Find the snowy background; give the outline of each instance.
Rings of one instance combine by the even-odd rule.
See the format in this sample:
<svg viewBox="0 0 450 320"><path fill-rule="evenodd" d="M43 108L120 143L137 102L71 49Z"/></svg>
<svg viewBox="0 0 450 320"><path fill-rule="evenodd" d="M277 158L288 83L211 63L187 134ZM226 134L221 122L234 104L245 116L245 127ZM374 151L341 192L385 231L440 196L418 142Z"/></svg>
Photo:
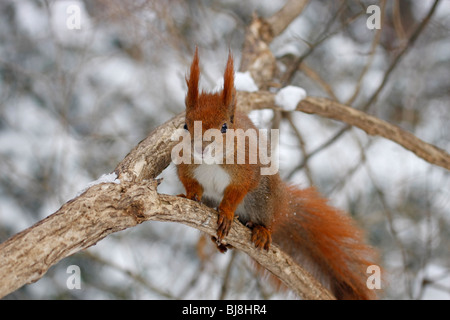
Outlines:
<svg viewBox="0 0 450 320"><path fill-rule="evenodd" d="M152 130L184 109L185 80L195 45L199 46L202 73L201 88L211 90L218 85L230 47L238 65L246 26L250 23L253 11L266 18L283 6L285 0L253 1L100 1L2 0L0 8L0 242L51 214L94 180L112 171L128 152ZM281 121L280 168L283 178L304 186L315 185L337 206L351 213L367 231L369 242L379 248L386 277L382 285L386 299L450 299L450 178L448 170L429 164L389 140L368 136L359 129L349 130L333 143L313 156L300 168L304 154L313 151L334 136L344 125L339 122L295 112L291 119L297 131L285 120ZM247 257L234 251L220 255L199 232L180 225L150 222L110 236L91 248L59 262L39 281L8 295L9 299L156 299L199 298L216 299L295 298L292 294L277 293L268 283L256 276ZM271 45L282 73L293 58L303 55L313 46L314 50L304 61L290 85L305 88L308 95L331 98L358 108L364 105L381 83L396 54L430 9L433 1L387 1L380 39L376 44L372 63L360 82L359 78L371 56L371 48L376 31L367 29L365 8L376 1L338 1L312 0L303 12ZM368 112L413 133L420 138L445 150L450 151L450 2L442 0L430 23L394 70L386 86ZM183 192L172 165L164 171L160 192L175 194ZM80 266L82 278L81 290L69 290L66 285L68 265ZM269 127L273 121L273 112L265 110L250 114L260 127ZM70 7L80 9L80 28L72 28ZM314 45L329 23L325 41ZM300 147L299 134L304 144Z"/></svg>

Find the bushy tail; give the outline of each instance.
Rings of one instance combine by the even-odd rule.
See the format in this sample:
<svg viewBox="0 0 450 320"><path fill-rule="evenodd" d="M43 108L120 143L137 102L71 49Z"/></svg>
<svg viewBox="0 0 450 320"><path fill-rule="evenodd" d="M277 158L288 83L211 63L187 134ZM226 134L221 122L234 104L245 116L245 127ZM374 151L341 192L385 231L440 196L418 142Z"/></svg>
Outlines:
<svg viewBox="0 0 450 320"><path fill-rule="evenodd" d="M292 257L326 287L330 289L337 299L376 299L375 292L367 287L366 282L369 275L366 271L368 266L374 264L375 251L364 243L362 231L357 227L350 216L327 204L327 200L321 197L314 188L300 190L292 186L288 186L287 200L290 206L288 212L279 212L275 218L272 233L273 242Z"/></svg>

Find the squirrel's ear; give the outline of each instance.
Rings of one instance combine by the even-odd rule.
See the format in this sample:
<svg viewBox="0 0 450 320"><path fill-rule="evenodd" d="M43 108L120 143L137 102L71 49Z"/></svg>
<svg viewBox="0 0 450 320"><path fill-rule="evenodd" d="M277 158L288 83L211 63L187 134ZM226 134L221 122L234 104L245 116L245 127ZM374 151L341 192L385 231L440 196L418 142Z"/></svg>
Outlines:
<svg viewBox="0 0 450 320"><path fill-rule="evenodd" d="M227 63L224 74L223 102L224 106L229 109L231 119L233 119L236 104L235 99L236 91L234 85L234 68L233 57L230 49Z"/></svg>
<svg viewBox="0 0 450 320"><path fill-rule="evenodd" d="M197 104L199 92L198 93L198 88L200 73L199 64L198 51L198 47L196 47L194 57L190 69L189 79L187 76L186 78L186 82L188 89L185 101L186 105L186 108L193 108Z"/></svg>

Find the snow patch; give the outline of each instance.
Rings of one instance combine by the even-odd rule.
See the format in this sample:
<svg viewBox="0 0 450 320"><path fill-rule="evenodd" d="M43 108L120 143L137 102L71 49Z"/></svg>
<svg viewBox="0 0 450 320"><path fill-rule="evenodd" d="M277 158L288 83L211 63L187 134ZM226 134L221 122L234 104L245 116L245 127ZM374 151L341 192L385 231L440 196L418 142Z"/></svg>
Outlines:
<svg viewBox="0 0 450 320"><path fill-rule="evenodd" d="M235 75L235 79L234 81L236 90L239 91L253 92L258 91L258 87L254 81L250 73L248 71L244 73L240 72L236 72ZM216 86L213 90L213 92L217 92L223 89L223 86L224 82L223 77L222 77L217 80L216 85Z"/></svg>
<svg viewBox="0 0 450 320"><path fill-rule="evenodd" d="M291 111L295 110L299 102L305 98L306 98L307 94L303 88L294 86L287 86L279 91L275 97L275 101L276 105L284 109L284 110Z"/></svg>
<svg viewBox="0 0 450 320"><path fill-rule="evenodd" d="M250 73L248 71L244 73L238 72L235 75L235 84L236 90L241 91L253 92L258 91L258 88L253 79Z"/></svg>
<svg viewBox="0 0 450 320"><path fill-rule="evenodd" d="M117 175L114 171L113 173L105 174L104 174L98 179L87 184L87 186L77 193L77 197L84 193L87 190L91 187L98 184L107 183L111 183L120 184L120 180L118 178L117 180Z"/></svg>

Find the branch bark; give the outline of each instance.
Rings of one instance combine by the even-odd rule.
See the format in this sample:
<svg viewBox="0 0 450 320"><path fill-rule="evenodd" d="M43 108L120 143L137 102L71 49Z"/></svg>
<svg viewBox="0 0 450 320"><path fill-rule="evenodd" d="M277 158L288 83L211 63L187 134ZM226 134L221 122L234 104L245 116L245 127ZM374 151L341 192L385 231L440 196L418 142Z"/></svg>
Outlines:
<svg viewBox="0 0 450 320"><path fill-rule="evenodd" d="M266 20L271 25L272 33L273 37L275 37L282 33L290 24L292 21L300 15L310 0L289 0L279 11Z"/></svg>
<svg viewBox="0 0 450 320"><path fill-rule="evenodd" d="M39 280L50 267L62 259L91 246L112 233L135 226L147 220L168 221L182 223L215 236L217 230L215 210L186 199L157 193L157 183L155 179L170 163L170 151L177 142L170 140L172 133L184 123L184 114L180 114L154 130L150 135L136 146L115 169L121 184L102 184L93 186L81 195L65 204L55 213L9 239L0 245L0 279L0 298L26 284ZM269 252L256 250L250 239L250 231L236 220L229 235L225 240L236 249L246 253L262 266L271 272L303 299L332 299L335 298L310 275L276 247L272 246ZM241 110L248 111L254 107L263 108L267 100L266 93L260 94L243 94L240 103Z"/></svg>
<svg viewBox="0 0 450 320"><path fill-rule="evenodd" d="M307 0L289 0L280 10L270 17L266 19L254 15L251 23L246 30L245 39L242 50L242 57L239 71L249 71L255 82L261 90L266 90L273 79L276 69L276 60L269 46L273 39L285 30L293 20L301 14L309 1Z"/></svg>
<svg viewBox="0 0 450 320"><path fill-rule="evenodd" d="M215 236L217 227L216 222L217 218L215 210L189 200L169 195L157 194L157 180L145 180L137 183L103 184L93 186L80 196L62 206L60 210L28 229L16 235L0 245L1 256L0 271L1 279L0 298L27 283L34 282L41 278L50 267L62 259L95 244L109 234L132 227L149 220L173 222L181 223ZM226 241L236 249L246 253L264 267L276 275L300 296L306 299L333 299L332 295L322 288L312 276L305 272L286 255L273 245L269 252L256 250L250 240L251 232L236 219Z"/></svg>

